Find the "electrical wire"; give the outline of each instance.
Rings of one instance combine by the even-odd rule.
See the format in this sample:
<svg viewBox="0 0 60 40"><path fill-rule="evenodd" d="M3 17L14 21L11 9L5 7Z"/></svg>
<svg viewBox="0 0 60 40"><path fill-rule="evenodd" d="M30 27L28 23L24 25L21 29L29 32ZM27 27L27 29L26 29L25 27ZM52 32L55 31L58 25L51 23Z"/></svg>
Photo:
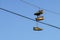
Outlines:
<svg viewBox="0 0 60 40"><path fill-rule="evenodd" d="M14 12L7 10L3 8L0 8L2 10L8 12L12 14L14 14L21 17L34 21L37 21L33 19L26 16L24 16L20 14L18 14ZM47 25L55 28L60 29L59 27L49 24L43 22L39 22L39 23Z"/></svg>
<svg viewBox="0 0 60 40"><path fill-rule="evenodd" d="M59 13L49 10L42 8L38 7L40 6L35 5L23 0L19 0L22 2L35 7L39 9L42 9L51 13L60 15L60 13Z"/></svg>

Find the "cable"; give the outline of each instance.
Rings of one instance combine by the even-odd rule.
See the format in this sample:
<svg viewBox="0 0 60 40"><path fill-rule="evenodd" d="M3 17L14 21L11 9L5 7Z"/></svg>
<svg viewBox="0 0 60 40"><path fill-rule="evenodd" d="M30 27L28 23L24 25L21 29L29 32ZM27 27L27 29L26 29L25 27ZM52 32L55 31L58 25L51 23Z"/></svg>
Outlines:
<svg viewBox="0 0 60 40"><path fill-rule="evenodd" d="M42 8L38 7L40 6L35 5L23 0L19 0L22 2L35 7L39 9L42 9L47 11L51 13L60 15L60 13L59 13L49 10Z"/></svg>
<svg viewBox="0 0 60 40"><path fill-rule="evenodd" d="M33 19L22 15L20 14L18 14L14 12L7 10L3 8L0 8L1 10L14 14L18 16L23 17L30 20L35 21L37 21ZM38 22L49 26L59 29L60 29L59 27L49 24L41 22Z"/></svg>

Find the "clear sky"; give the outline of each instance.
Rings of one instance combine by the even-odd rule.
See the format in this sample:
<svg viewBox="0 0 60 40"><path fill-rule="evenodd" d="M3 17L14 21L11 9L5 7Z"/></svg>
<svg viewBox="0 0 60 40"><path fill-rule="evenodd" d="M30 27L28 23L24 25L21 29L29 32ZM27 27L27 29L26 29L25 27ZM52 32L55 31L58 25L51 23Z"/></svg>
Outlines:
<svg viewBox="0 0 60 40"><path fill-rule="evenodd" d="M36 24L36 22L30 20L22 17L16 16L18 15L11 14L7 12L0 10L0 40L60 40L60 29L52 28L54 27L49 26L39 23L39 25L38 26L42 28L44 29L41 31L34 31L33 28ZM44 19L42 22L43 22L54 25L60 27L60 15L58 14L59 12L60 14L60 0L24 0L26 1L36 5L42 8L46 8L44 9L55 11L53 12L58 12L57 14L54 14L50 12L44 10L44 15L43 13ZM31 18L35 19L34 13L38 11L40 9L37 8L24 3L19 0L0 0L0 8L2 8L15 12L23 15Z"/></svg>

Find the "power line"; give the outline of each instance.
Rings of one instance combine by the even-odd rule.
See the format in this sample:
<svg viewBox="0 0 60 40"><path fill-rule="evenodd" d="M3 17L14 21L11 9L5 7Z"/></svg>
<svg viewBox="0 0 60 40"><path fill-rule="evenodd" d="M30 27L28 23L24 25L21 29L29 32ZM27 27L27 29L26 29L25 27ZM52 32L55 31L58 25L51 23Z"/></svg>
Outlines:
<svg viewBox="0 0 60 40"><path fill-rule="evenodd" d="M18 14L14 12L7 10L3 8L0 8L1 10L14 14L18 16L26 18L33 21L37 21L33 19L26 16L24 16L20 14ZM49 26L59 29L60 29L59 27L49 24L42 22L38 22Z"/></svg>
<svg viewBox="0 0 60 40"><path fill-rule="evenodd" d="M49 10L42 8L38 7L40 6L35 5L23 0L19 0L22 2L35 7L39 9L42 9L47 11L51 13L60 15L60 13L59 13Z"/></svg>

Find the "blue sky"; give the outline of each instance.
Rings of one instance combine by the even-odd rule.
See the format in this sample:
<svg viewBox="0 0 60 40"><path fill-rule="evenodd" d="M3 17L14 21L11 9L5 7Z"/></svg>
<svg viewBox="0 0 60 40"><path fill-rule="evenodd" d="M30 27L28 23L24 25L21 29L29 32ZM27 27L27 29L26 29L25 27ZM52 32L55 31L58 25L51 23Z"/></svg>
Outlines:
<svg viewBox="0 0 60 40"><path fill-rule="evenodd" d="M0 10L0 40L60 40L60 29L58 29L42 24L40 22L38 26L42 28L44 29L41 31L33 31L33 28L36 24L36 22L30 20L25 18L21 17L18 16L4 11ZM44 8L48 10L53 10L51 11L57 12L57 14L54 14L45 10L44 9L44 14L43 15L45 19L41 22L43 22L54 25L60 27L60 15L58 13L60 13L60 7L59 3L60 5L60 0L24 0L26 1L36 5L42 8ZM34 13L38 11L40 9L37 8L24 3L19 0L0 0L0 8L2 8L15 12L23 15L31 18L35 19Z"/></svg>

